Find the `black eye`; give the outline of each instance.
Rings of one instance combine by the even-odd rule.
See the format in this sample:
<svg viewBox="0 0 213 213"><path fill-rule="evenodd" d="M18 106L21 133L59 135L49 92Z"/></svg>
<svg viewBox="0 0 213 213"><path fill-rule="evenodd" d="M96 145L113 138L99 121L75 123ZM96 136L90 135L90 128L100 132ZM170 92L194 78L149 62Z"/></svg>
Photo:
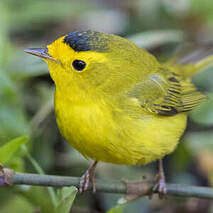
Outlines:
<svg viewBox="0 0 213 213"><path fill-rule="evenodd" d="M72 64L74 68L78 71L81 71L85 68L86 64L84 61L78 60L74 60Z"/></svg>

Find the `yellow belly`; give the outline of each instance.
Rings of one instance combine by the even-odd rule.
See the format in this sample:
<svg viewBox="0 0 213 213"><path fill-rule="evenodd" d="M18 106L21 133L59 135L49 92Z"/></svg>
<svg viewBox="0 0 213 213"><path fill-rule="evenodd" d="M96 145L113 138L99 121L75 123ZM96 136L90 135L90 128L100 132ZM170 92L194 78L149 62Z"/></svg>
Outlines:
<svg viewBox="0 0 213 213"><path fill-rule="evenodd" d="M61 133L67 141L76 149L85 156L98 161L110 162L117 164L145 164L160 158L172 152L175 148L185 128L187 115L184 113L178 114L174 116L160 116L142 112L140 118L136 118L120 111L109 111L109 108L103 104L94 103L78 104L67 103L59 98L55 97L55 110L57 123Z"/></svg>

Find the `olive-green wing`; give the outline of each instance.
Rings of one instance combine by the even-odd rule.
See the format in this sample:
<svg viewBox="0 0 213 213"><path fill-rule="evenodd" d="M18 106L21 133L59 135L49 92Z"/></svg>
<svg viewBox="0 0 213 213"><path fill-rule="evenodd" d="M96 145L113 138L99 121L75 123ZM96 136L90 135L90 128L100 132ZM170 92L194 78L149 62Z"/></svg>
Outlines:
<svg viewBox="0 0 213 213"><path fill-rule="evenodd" d="M190 81L191 80L181 80L178 75L178 74L164 70L160 70L158 74L153 74L149 76L143 81L137 84L134 88L129 94L132 97L137 98L137 99L142 107L149 112L161 115L174 115L180 112L184 112L188 111L192 109L200 103L205 97L204 95L200 93ZM162 73L163 71L163 75L159 74Z"/></svg>

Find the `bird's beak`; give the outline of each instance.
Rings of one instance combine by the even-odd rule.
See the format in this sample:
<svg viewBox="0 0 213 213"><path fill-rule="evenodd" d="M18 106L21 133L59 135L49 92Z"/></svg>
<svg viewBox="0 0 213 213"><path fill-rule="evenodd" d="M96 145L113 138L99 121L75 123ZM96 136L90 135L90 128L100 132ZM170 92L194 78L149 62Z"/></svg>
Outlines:
<svg viewBox="0 0 213 213"><path fill-rule="evenodd" d="M46 48L33 48L29 49L25 49L24 51L27 53L40 57L44 59L53 60L53 61L57 61L57 60L51 57L48 53L48 49Z"/></svg>

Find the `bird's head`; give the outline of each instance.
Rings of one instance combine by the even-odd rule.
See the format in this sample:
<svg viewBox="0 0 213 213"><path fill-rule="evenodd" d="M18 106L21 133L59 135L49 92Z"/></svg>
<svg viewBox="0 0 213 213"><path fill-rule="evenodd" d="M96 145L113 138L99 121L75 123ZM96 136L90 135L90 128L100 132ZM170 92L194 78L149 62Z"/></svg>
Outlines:
<svg viewBox="0 0 213 213"><path fill-rule="evenodd" d="M150 65L155 66L156 64L156 59L144 50L142 50L133 43L126 39L115 35L91 31L79 31L70 33L56 40L45 48L41 49L27 49L26 52L43 58L49 67L50 74L56 85L56 87L73 90L74 87L78 89L87 91L90 90L98 90L113 94L117 92L120 92L129 86L141 80L142 76L149 72Z"/></svg>

